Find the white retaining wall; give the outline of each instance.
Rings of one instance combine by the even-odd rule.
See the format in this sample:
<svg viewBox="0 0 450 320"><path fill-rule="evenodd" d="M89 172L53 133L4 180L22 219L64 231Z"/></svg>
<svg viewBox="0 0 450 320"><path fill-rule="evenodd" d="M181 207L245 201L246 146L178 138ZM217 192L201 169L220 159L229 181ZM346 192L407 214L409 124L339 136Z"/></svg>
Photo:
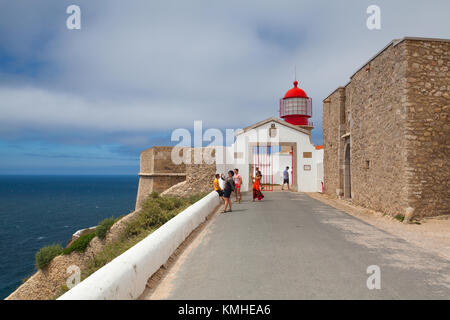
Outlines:
<svg viewBox="0 0 450 320"><path fill-rule="evenodd" d="M189 235L192 231L205 221L206 217L215 210L220 203L218 194L214 191L189 207L170 220L147 237L131 248L97 271L60 297L59 300L83 300L114 299L137 299L144 291L147 281L168 259L177 248Z"/></svg>

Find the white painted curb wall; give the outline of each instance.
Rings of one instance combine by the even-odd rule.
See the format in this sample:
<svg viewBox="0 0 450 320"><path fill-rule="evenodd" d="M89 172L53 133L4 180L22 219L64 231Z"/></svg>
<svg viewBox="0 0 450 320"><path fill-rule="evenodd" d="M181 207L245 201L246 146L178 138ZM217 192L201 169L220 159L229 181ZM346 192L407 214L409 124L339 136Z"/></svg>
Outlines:
<svg viewBox="0 0 450 320"><path fill-rule="evenodd" d="M188 236L196 228L214 211L221 202L217 194L215 190L186 209L170 220L147 237L100 269L57 299L64 300L136 299L143 293L148 279L163 265L177 248Z"/></svg>

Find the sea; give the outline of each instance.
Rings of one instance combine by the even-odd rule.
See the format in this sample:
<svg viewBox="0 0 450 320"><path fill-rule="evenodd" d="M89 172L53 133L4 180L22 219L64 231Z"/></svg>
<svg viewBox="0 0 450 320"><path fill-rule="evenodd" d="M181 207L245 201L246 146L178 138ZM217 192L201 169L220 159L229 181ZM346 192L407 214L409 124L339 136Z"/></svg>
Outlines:
<svg viewBox="0 0 450 320"><path fill-rule="evenodd" d="M35 262L35 254L42 247L50 244L59 243L64 247L71 238L72 234L78 230L96 225L102 220L109 217L118 217L134 210L138 184L138 175L133 176L0 176L0 298L4 299L18 287L22 282L36 271Z"/></svg>

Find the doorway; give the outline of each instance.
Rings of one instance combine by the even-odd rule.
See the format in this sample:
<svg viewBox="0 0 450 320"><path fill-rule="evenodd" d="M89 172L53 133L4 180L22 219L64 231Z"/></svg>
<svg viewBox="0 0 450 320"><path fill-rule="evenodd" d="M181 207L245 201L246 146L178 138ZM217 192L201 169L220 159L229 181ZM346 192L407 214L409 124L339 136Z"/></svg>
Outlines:
<svg viewBox="0 0 450 320"><path fill-rule="evenodd" d="M345 151L344 170L344 198L352 199L351 198L351 163L350 158L351 150L350 143L347 143L345 147Z"/></svg>
<svg viewBox="0 0 450 320"><path fill-rule="evenodd" d="M273 177L274 179L273 172L273 155L275 150L274 146L268 145L263 146L259 145L253 147L253 164L250 171L252 176L256 176L256 168L258 168L262 175L262 179L261 183L265 191L273 191L274 184Z"/></svg>
<svg viewBox="0 0 450 320"><path fill-rule="evenodd" d="M292 191L298 191L297 176L297 142L280 142L275 145L252 143L248 143L248 148L250 157L249 166L248 190L252 190L253 179L256 167L259 167L263 177L262 182L265 191L277 191L281 190L282 176L282 171L278 172L280 163L279 158L280 151L286 152L283 170L286 166L290 166L290 186Z"/></svg>

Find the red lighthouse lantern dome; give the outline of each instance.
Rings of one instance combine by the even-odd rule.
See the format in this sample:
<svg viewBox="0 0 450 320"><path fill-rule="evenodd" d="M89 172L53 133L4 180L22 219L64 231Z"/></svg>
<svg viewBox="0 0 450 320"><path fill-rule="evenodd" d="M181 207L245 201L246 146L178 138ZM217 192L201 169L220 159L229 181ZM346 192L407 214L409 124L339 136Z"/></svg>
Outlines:
<svg viewBox="0 0 450 320"><path fill-rule="evenodd" d="M289 98L297 98L295 97L304 98L308 98L308 97L304 90L298 88L298 81L293 81L294 87L286 92L284 99Z"/></svg>
<svg viewBox="0 0 450 320"><path fill-rule="evenodd" d="M298 81L294 81L294 87L287 91L283 98L280 101L280 117L289 123L294 125L303 126L312 126L309 122L309 118L312 117L312 100L307 95L305 91L298 87Z"/></svg>

